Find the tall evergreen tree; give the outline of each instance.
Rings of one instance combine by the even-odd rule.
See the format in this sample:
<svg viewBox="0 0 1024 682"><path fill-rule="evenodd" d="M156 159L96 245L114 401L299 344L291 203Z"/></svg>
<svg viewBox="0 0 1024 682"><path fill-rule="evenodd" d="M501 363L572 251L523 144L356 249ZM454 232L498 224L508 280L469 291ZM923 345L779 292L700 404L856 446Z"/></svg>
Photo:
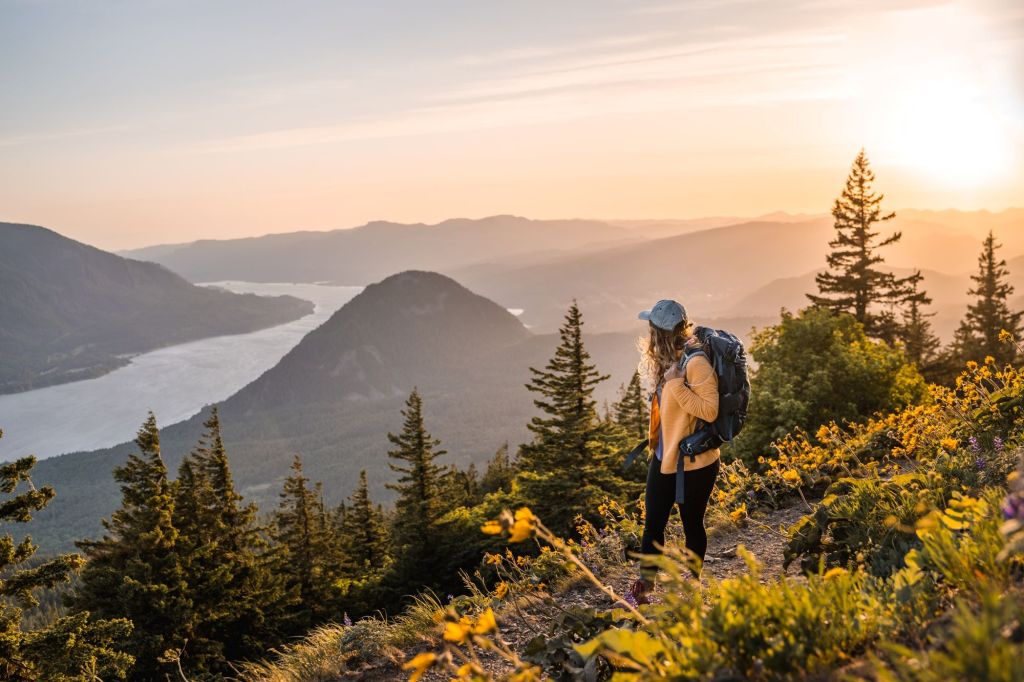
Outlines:
<svg viewBox="0 0 1024 682"><path fill-rule="evenodd" d="M628 385L621 388L619 400L613 405L612 411L615 422L624 429L630 438L641 440L647 437L648 433L650 417L649 403L643 394L639 372L635 371Z"/></svg>
<svg viewBox="0 0 1024 682"><path fill-rule="evenodd" d="M349 503L345 505L340 526L340 532L347 557L354 573L361 574L382 570L389 563L388 548L388 532L382 511L372 503L369 493L366 471L360 471L359 485L349 498Z"/></svg>
<svg viewBox="0 0 1024 682"><path fill-rule="evenodd" d="M930 319L935 313L924 313L923 308L931 304L932 300L920 286L924 276L918 270L907 279L906 294L903 298L904 308L902 323L899 330L899 337L903 344L908 357L912 361L920 368L924 369L932 364L940 347L940 341L933 331Z"/></svg>
<svg viewBox="0 0 1024 682"><path fill-rule="evenodd" d="M506 441L496 452L488 464L480 483L480 493L484 495L501 490L508 492L515 472L515 468L509 456L509 445Z"/></svg>
<svg viewBox="0 0 1024 682"><path fill-rule="evenodd" d="M136 659L132 680L163 680L167 674L178 674L172 663L164 658L166 652L177 652L184 649L188 632L191 605L177 543L178 535L173 523L174 487L160 454L159 435L154 415L150 413L135 439L139 453L130 455L126 464L114 470L114 479L121 484L122 504L103 525L106 532L102 539L77 543L88 558L77 589L68 602L76 612L88 611L101 618L127 618L135 625L132 634L125 639L126 648Z"/></svg>
<svg viewBox="0 0 1024 682"><path fill-rule="evenodd" d="M472 507L480 501L481 492L480 485L480 478L474 463L472 461L464 471L453 464L445 470L444 481L444 499L446 510L461 507Z"/></svg>
<svg viewBox="0 0 1024 682"><path fill-rule="evenodd" d="M1015 288L1006 281L1009 273L1005 259L999 259L996 253L1000 246L991 230L983 244L983 248L978 260L978 273L972 276L975 286L967 292L976 298L975 302L969 305L966 315L956 333L953 346L954 354L961 360L981 360L988 355L995 358L998 363L1003 364L1014 361L1017 353L1015 345L1000 341L1001 330L1009 331L1016 338L1020 338L1024 311L1012 311L1007 303Z"/></svg>
<svg viewBox="0 0 1024 682"><path fill-rule="evenodd" d="M396 435L389 432L388 437L394 448L387 453L393 461L388 463L391 469L400 475L397 481L386 486L398 493L395 508L393 532L397 563L397 578L401 584L411 580L433 559L435 545L431 536L432 526L446 510L443 495L448 484L446 471L435 460L447 452L439 449L440 441L432 437L425 427L422 410L422 399L415 387L407 400L402 414L404 418L402 431Z"/></svg>
<svg viewBox="0 0 1024 682"><path fill-rule="evenodd" d="M884 195L875 193L872 187L875 177L863 149L854 161L840 197L836 199L832 211L836 236L829 244L832 251L827 255L828 271L816 275L819 294L807 294L812 304L839 312L850 312L863 325L867 335L893 342L897 332L897 322L892 312L884 308L901 301L906 294L907 279L900 279L876 267L885 260L877 253L879 249L898 242L902 235L897 231L882 239L874 226L895 217L894 213L883 214L881 207Z"/></svg>
<svg viewBox="0 0 1024 682"><path fill-rule="evenodd" d="M287 603L280 579L270 571L268 548L257 522L257 510L254 504L245 504L243 498L235 489L226 451L221 437L219 415L215 407L204 424L206 431L197 445L181 463L177 484L174 521L179 534L178 546L186 572L186 580L194 605L185 660L190 671L196 673L230 673L230 661L256 658L282 639L278 624Z"/></svg>
<svg viewBox="0 0 1024 682"><path fill-rule="evenodd" d="M341 552L340 540L336 526L324 506L319 483L311 487L309 479L303 475L301 458L296 454L291 467L292 473L285 479L278 509L274 512L271 532L277 549L276 571L284 578L286 592L294 599L285 627L293 633L305 632L315 625L340 616L337 612L338 600L334 584L345 572L348 567Z"/></svg>
<svg viewBox="0 0 1024 682"><path fill-rule="evenodd" d="M83 561L78 554L63 554L29 568L23 566L34 554L37 548L27 536L18 544L10 534L0 535L0 679L11 682L44 682L55 679L67 682L91 681L101 676L107 679L124 679L133 661L131 656L119 651L119 642L130 635L133 625L125 619L96 621L86 612L56 619L48 625L37 629L26 628L21 620L24 612L39 606L35 591L67 583L73 574L81 568ZM54 490L48 486L37 489L32 485L30 474L36 463L35 457L30 456L0 465L0 523L29 523L33 513L46 507L55 495ZM24 482L26 489L18 490Z"/></svg>
<svg viewBox="0 0 1024 682"><path fill-rule="evenodd" d="M595 387L609 377L599 373L584 346L582 335L583 320L578 305L573 302L560 329L560 343L543 371L531 367L533 377L527 388L541 397L533 401L543 415L533 417L528 426L534 439L520 448L518 458L519 479L524 498L555 532L571 532L576 515L593 518L598 504L610 495L619 496L626 483L617 475L618 465L613 460L614 449L612 429L599 419L593 394Z"/></svg>

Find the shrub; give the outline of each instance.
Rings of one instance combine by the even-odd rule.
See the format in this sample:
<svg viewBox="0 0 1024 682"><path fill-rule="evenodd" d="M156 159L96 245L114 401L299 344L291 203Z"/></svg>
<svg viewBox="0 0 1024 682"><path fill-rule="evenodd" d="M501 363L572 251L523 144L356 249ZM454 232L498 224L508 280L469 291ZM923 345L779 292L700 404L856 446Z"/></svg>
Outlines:
<svg viewBox="0 0 1024 682"><path fill-rule="evenodd" d="M824 309L809 308L795 314L784 312L780 324L756 332L751 348L751 355L757 366L752 382L751 413L747 426L730 448L732 454L754 467L759 456L770 456L772 443L799 429L814 434L820 425L863 421L877 412L897 409L920 402L928 396L925 381L900 350L867 338L862 327L850 314L833 314Z"/></svg>
<svg viewBox="0 0 1024 682"><path fill-rule="evenodd" d="M821 565L829 567L867 566L874 575L887 576L902 566L904 554L919 544L914 528L917 521L931 511L940 500L939 481L925 474L912 473L896 476L888 480L861 478L843 478L831 486L815 511L799 520L790 530L785 556L785 566L800 557L803 570L814 571Z"/></svg>

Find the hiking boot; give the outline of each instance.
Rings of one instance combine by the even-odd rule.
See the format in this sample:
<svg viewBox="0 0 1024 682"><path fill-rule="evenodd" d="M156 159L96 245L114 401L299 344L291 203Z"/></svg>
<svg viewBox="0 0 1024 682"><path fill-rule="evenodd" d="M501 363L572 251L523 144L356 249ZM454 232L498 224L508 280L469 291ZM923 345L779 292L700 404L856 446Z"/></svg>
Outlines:
<svg viewBox="0 0 1024 682"><path fill-rule="evenodd" d="M626 599L633 602L638 606L650 603L649 594L653 591L654 587L653 582L644 578L638 578L631 586Z"/></svg>

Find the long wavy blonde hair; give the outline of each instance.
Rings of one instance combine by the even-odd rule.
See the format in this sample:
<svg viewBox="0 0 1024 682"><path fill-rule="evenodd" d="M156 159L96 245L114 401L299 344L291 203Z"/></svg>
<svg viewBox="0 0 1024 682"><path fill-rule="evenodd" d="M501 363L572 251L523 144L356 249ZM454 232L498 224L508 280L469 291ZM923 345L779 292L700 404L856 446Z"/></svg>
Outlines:
<svg viewBox="0 0 1024 682"><path fill-rule="evenodd" d="M672 364L676 363L681 355L687 342L693 336L693 324L685 318L670 332L650 324L648 337L637 338L637 347L640 353L640 358L637 369L640 377L642 387L648 396L653 394L663 379L664 374Z"/></svg>

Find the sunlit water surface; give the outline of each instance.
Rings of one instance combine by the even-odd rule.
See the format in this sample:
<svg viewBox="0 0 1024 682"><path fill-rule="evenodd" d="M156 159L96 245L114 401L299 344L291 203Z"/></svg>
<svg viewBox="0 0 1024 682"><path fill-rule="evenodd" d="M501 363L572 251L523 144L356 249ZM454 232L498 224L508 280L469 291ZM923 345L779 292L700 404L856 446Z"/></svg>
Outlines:
<svg viewBox="0 0 1024 682"><path fill-rule="evenodd" d="M98 378L8 395L0 395L0 427L5 431L0 443L0 462L31 454L44 458L68 452L109 447L132 438L150 409L163 427L194 416L205 405L225 399L269 369L307 334L362 290L362 288L290 283L267 284L231 281L210 284L236 292L272 295L289 294L315 303L315 311L297 321L247 334L215 337L164 348L134 357L130 364Z"/></svg>

